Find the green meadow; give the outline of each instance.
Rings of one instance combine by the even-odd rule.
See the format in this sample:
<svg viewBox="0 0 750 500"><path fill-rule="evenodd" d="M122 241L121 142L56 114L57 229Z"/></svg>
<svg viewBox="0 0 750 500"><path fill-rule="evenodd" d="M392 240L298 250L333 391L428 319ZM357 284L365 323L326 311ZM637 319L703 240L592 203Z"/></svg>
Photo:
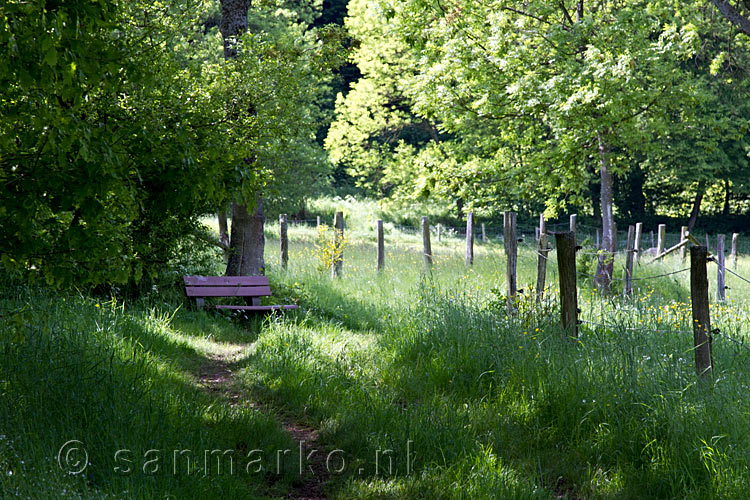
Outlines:
<svg viewBox="0 0 750 500"><path fill-rule="evenodd" d="M278 222L266 226L266 264L274 295L268 303L299 303L300 311L263 319L196 309L182 295L180 274L221 274L222 256L212 251L186 257L181 271L136 299L126 300L108 292L55 294L44 288L6 283L0 290L0 498L302 498L298 489L313 473L297 469L299 446L284 424L289 421L316 430L318 455L326 458L325 497L338 499L487 498L539 499L744 498L750 485L750 406L748 402L750 285L728 273L727 302L715 302L716 265L709 266L715 373L706 381L696 377L693 356L688 272L678 255L650 264L647 256L636 267L634 296L601 297L590 284L597 257L587 237L577 259L581 326L578 338L568 338L560 327L555 252L549 254L545 299L535 300L537 256L533 234L526 233L519 249L517 315L506 314L504 249L495 227L487 243L476 241L474 266L465 267L463 237L445 230L439 243L432 233L434 264L428 270L423 261L420 234L386 222L386 262L382 273L375 270L375 222L367 206L348 210L342 276L333 279L322 258L332 233L318 231L313 223L291 224L289 267L279 268ZM205 377L219 362L232 376L210 391ZM234 461L205 458L205 450L231 450ZM736 273L750 277L750 259L741 254Z"/></svg>

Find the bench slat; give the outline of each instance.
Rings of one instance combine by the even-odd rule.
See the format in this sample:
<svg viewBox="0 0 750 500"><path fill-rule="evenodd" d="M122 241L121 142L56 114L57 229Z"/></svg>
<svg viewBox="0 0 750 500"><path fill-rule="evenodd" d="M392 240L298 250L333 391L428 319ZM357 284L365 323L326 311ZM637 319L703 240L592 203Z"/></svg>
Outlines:
<svg viewBox="0 0 750 500"><path fill-rule="evenodd" d="M229 276L225 277L213 276L184 276L183 278L186 286L269 286L269 279L265 276Z"/></svg>
<svg viewBox="0 0 750 500"><path fill-rule="evenodd" d="M245 306L223 305L217 305L216 309L242 310L257 311L267 311L284 309L285 310L296 309L299 307L296 305L280 305L258 306Z"/></svg>
<svg viewBox="0 0 750 500"><path fill-rule="evenodd" d="M186 286L185 289L187 297L250 297L271 296L271 291L269 285L263 286Z"/></svg>

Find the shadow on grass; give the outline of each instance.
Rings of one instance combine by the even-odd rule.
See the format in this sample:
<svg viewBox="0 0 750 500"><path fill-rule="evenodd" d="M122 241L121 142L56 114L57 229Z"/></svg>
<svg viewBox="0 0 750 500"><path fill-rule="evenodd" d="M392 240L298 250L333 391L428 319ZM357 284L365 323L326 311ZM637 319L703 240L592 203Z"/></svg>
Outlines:
<svg viewBox="0 0 750 500"><path fill-rule="evenodd" d="M174 337L169 324L149 311L102 307L87 299L34 296L24 300L28 314L17 315L24 303L0 303L0 327L11 334L0 338L0 421L4 421L0 449L2 476L0 487L1 497L59 498L63 489L82 498L101 498L104 492L117 497L156 497L199 498L212 497L245 499L281 493L293 479L289 472L276 475L269 473L247 474L240 462L249 450L259 449L265 463L271 464L276 450L290 448L291 442L274 417L242 405L232 407L197 387L185 372L206 360L197 351ZM71 476L49 457L58 457L60 446L72 439L82 443L88 453L85 472ZM204 450L230 450L237 461L235 475L205 470ZM188 450L176 459L173 450ZM210 483L205 480L205 473L213 474ZM7 447L6 436L14 443ZM221 466L212 462L207 467Z"/></svg>

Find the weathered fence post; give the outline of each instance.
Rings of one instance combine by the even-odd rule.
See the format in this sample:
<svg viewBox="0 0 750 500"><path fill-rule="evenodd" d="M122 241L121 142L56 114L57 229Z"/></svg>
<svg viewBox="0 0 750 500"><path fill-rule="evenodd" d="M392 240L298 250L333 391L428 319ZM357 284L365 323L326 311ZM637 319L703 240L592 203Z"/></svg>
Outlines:
<svg viewBox="0 0 750 500"><path fill-rule="evenodd" d="M654 231L652 230L650 231L651 247L649 248L655 248L656 244L655 246Z"/></svg>
<svg viewBox="0 0 750 500"><path fill-rule="evenodd" d="M466 235L466 244L465 265L468 266L473 265L474 255L473 242L474 244L474 221L473 223L474 215L472 211L467 214Z"/></svg>
<svg viewBox="0 0 750 500"><path fill-rule="evenodd" d="M280 264L283 269L286 269L288 264L288 243L287 220L287 214L280 214Z"/></svg>
<svg viewBox="0 0 750 500"><path fill-rule="evenodd" d="M486 232L485 227L485 223L483 223L481 224L482 236L482 242L485 243L487 242Z"/></svg>
<svg viewBox="0 0 750 500"><path fill-rule="evenodd" d="M631 225L628 228L628 233L626 249L625 280L624 278L624 295L629 296L632 292L632 279L634 254L635 242L634 244L635 236L635 227Z"/></svg>
<svg viewBox="0 0 750 500"><path fill-rule="evenodd" d="M563 232L559 233L555 233L560 287L561 318L562 326L568 336L577 338L578 334L578 311L577 294L576 271L576 246L575 237L573 232Z"/></svg>
<svg viewBox="0 0 750 500"><path fill-rule="evenodd" d="M569 226L570 232L572 232L577 242L577 214L571 214L569 220Z"/></svg>
<svg viewBox="0 0 750 500"><path fill-rule="evenodd" d="M316 217L317 223L316 228L319 232L320 229L321 223L321 217L319 216Z"/></svg>
<svg viewBox="0 0 750 500"><path fill-rule="evenodd" d="M334 217L334 231L332 277L337 277L341 274L343 263L343 239L344 227L343 212L337 210Z"/></svg>
<svg viewBox="0 0 750 500"><path fill-rule="evenodd" d="M705 239L707 251L711 252L710 251L710 240L708 232L707 234L706 232Z"/></svg>
<svg viewBox="0 0 750 500"><path fill-rule="evenodd" d="M383 220L376 220L377 240L377 270L381 272L384 268L385 255L384 246L384 239Z"/></svg>
<svg viewBox="0 0 750 500"><path fill-rule="evenodd" d="M637 263L640 261L640 256L642 249L641 241L642 237L642 230L643 224L639 221L635 226L634 252Z"/></svg>
<svg viewBox="0 0 750 500"><path fill-rule="evenodd" d="M600 236L600 229L597 228L595 232L596 232L596 234L595 239L596 237L595 243L596 250L601 249Z"/></svg>
<svg viewBox="0 0 750 500"><path fill-rule="evenodd" d="M430 228L428 218L427 216L421 216L421 227L423 242L423 253L425 266L426 270L430 270L433 261L432 256L431 244L430 237Z"/></svg>
<svg viewBox="0 0 750 500"><path fill-rule="evenodd" d="M665 248L666 228L666 224L659 224L658 227L657 251L656 255L658 255L664 252Z"/></svg>
<svg viewBox="0 0 750 500"><path fill-rule="evenodd" d="M613 254L613 258L615 257L617 253L618 243L618 234L617 223L613 221L612 242Z"/></svg>
<svg viewBox="0 0 750 500"><path fill-rule="evenodd" d="M441 242L442 232L442 226L439 222L437 225L437 238L438 242Z"/></svg>
<svg viewBox="0 0 750 500"><path fill-rule="evenodd" d="M725 282L725 234L717 234L717 241L716 262L718 266L717 273L717 298L720 302L725 300L725 289L726 291Z"/></svg>
<svg viewBox="0 0 750 500"><path fill-rule="evenodd" d="M539 220L539 226L537 229L539 233L538 246L538 260L537 271L536 294L536 299L538 303L542 301L544 292L546 277L546 270L549 241L546 228L546 222L542 213Z"/></svg>
<svg viewBox="0 0 750 500"><path fill-rule="evenodd" d="M732 237L731 248L731 253L730 255L732 259L732 265L735 270L737 267L737 246L739 234L737 233L733 233Z"/></svg>
<svg viewBox="0 0 750 500"><path fill-rule="evenodd" d="M683 243L687 238L688 231L688 227L686 226L682 226L681 228L680 239L680 243ZM687 246L688 245L685 245L681 247L680 252L680 257L682 261L684 261L686 256Z"/></svg>
<svg viewBox="0 0 750 500"><path fill-rule="evenodd" d="M517 258L517 247L518 243L516 233L516 212L504 211L504 244L506 256L506 272L507 294L507 304L508 314L515 314L515 305L517 286L516 276Z"/></svg>
<svg viewBox="0 0 750 500"><path fill-rule="evenodd" d="M710 375L713 369L709 307L708 281L707 274L707 262L708 248L701 246L694 246L690 248L691 266L691 295L695 360L697 373L702 376Z"/></svg>

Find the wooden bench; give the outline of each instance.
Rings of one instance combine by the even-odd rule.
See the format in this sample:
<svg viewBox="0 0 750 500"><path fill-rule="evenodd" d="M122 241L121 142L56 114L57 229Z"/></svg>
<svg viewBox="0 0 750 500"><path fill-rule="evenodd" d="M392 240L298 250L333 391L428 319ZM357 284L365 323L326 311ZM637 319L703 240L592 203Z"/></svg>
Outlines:
<svg viewBox="0 0 750 500"><path fill-rule="evenodd" d="M204 276L184 276L185 292L189 298L194 298L199 308L204 307L206 297L243 297L249 305L215 305L216 309L238 310L256 312L266 312L284 310L297 309L298 305L260 305L260 297L270 296L271 292L268 278L264 276L238 276L234 277Z"/></svg>

